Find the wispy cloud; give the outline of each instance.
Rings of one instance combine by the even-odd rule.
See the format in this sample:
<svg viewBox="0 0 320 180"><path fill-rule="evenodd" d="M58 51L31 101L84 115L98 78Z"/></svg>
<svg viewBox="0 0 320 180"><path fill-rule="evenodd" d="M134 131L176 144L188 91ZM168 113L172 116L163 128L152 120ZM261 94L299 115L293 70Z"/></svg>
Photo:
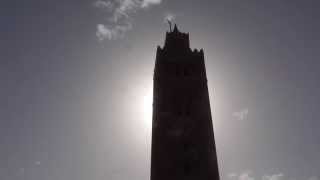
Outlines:
<svg viewBox="0 0 320 180"><path fill-rule="evenodd" d="M110 25L98 24L97 27L96 35L100 42L106 39L112 40L113 39L117 39L123 37L126 32L131 29L131 24L119 25L113 25L115 26Z"/></svg>
<svg viewBox="0 0 320 180"><path fill-rule="evenodd" d="M227 174L228 179L235 180L270 180L291 180L294 178L289 178L282 173L281 172L273 174L265 175L264 175L260 177L256 177L256 179L253 175L253 172L251 170L247 170L240 173L231 173ZM315 176L311 176L311 177L306 180L320 180L319 177Z"/></svg>
<svg viewBox="0 0 320 180"><path fill-rule="evenodd" d="M262 178L262 180L283 180L284 178L284 177L283 173L277 173L279 174L268 175L264 175Z"/></svg>
<svg viewBox="0 0 320 180"><path fill-rule="evenodd" d="M253 176L252 175L252 171L250 170L245 170L247 171L242 171L244 172L237 174L239 173L230 173L226 176L230 179L237 180L255 180Z"/></svg>
<svg viewBox="0 0 320 180"><path fill-rule="evenodd" d="M251 170L247 170L245 171L244 171L238 174L239 173L230 173L226 176L230 179L243 180L255 180L254 175L253 177L253 172ZM274 174L268 175L263 175L261 178L261 180L284 180L284 174L282 173L278 173ZM260 179L259 177L258 179Z"/></svg>
<svg viewBox="0 0 320 180"><path fill-rule="evenodd" d="M126 32L132 29L132 20L131 15L142 9L145 9L151 6L159 4L163 1L161 0L96 0L93 5L96 8L102 11L106 17L104 22L97 24L96 30L96 34L97 38L101 41L108 39L109 40L116 39L120 38L124 36Z"/></svg>
<svg viewBox="0 0 320 180"><path fill-rule="evenodd" d="M141 7L145 8L143 7L149 7L147 6L153 5L160 4L162 0L143 0L141 6Z"/></svg>
<svg viewBox="0 0 320 180"><path fill-rule="evenodd" d="M309 180L320 180L319 177L315 176L313 176L308 179Z"/></svg>
<svg viewBox="0 0 320 180"><path fill-rule="evenodd" d="M238 177L237 173L230 173L226 176L231 179L236 178Z"/></svg>
<svg viewBox="0 0 320 180"><path fill-rule="evenodd" d="M98 0L94 2L94 6L98 8L105 8L109 10L113 8L113 4L109 1Z"/></svg>
<svg viewBox="0 0 320 180"><path fill-rule="evenodd" d="M174 21L176 17L176 15L172 13L166 13L164 19L165 23L166 22L169 20L170 21Z"/></svg>
<svg viewBox="0 0 320 180"><path fill-rule="evenodd" d="M18 173L20 174L24 174L25 172L25 168L20 168Z"/></svg>
<svg viewBox="0 0 320 180"><path fill-rule="evenodd" d="M252 175L252 171L247 170L249 171L245 171L239 175L238 180L255 180L253 176Z"/></svg>
<svg viewBox="0 0 320 180"><path fill-rule="evenodd" d="M232 116L239 120L242 120L247 119L249 113L249 109L248 108L244 108L244 109L239 110L241 111L234 112L233 111Z"/></svg>

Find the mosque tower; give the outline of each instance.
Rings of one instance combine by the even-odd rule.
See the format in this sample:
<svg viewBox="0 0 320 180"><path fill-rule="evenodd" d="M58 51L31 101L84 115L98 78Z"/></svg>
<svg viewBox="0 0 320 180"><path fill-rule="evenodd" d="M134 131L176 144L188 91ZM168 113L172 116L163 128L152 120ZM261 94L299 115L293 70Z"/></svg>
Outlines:
<svg viewBox="0 0 320 180"><path fill-rule="evenodd" d="M164 47L162 48L158 46L157 51L154 73L153 104L152 132L151 163L151 180L219 180L219 175L217 157L214 136L206 74L203 49L199 50L191 50L189 40L189 34L180 32L175 24L174 30L167 31Z"/></svg>

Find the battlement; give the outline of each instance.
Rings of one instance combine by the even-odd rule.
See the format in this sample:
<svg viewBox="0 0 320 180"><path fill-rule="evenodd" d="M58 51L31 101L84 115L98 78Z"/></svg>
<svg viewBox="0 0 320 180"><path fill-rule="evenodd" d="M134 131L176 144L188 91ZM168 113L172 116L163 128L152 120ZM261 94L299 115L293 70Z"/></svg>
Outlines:
<svg viewBox="0 0 320 180"><path fill-rule="evenodd" d="M177 25L175 25L173 31L167 32L166 31L166 36L164 48L166 50L173 50L171 49L182 51L190 51L189 33L183 33L178 30Z"/></svg>
<svg viewBox="0 0 320 180"><path fill-rule="evenodd" d="M166 32L165 46L162 49L159 45L157 48L156 59L156 63L154 75L154 79L161 78L170 78L177 79L175 78L182 79L186 78L189 79L194 79L203 80L203 82L206 82L205 66L204 59L204 53L203 49L198 50L198 49L191 50L189 40L189 33L184 33L179 31L176 25L175 25L173 30Z"/></svg>

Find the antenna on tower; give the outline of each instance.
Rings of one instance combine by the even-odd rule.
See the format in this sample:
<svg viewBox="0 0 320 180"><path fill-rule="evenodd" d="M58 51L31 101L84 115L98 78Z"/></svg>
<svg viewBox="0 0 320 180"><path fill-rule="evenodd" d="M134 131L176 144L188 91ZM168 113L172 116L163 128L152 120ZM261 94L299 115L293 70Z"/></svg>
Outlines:
<svg viewBox="0 0 320 180"><path fill-rule="evenodd" d="M167 19L170 29L170 32L172 32L172 21L171 23L170 19Z"/></svg>

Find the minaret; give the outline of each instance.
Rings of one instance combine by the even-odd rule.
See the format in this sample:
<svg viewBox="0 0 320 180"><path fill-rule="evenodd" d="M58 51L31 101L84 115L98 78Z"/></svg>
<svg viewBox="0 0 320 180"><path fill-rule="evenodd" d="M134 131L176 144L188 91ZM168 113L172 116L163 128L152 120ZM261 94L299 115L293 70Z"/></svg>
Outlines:
<svg viewBox="0 0 320 180"><path fill-rule="evenodd" d="M180 32L175 24L173 31L167 32L164 47L162 48L158 46L157 50L154 74L153 112L152 129L151 166L151 180L219 180L219 175L215 143L213 129L207 82L205 67L203 50L191 50L189 43L189 34Z"/></svg>

